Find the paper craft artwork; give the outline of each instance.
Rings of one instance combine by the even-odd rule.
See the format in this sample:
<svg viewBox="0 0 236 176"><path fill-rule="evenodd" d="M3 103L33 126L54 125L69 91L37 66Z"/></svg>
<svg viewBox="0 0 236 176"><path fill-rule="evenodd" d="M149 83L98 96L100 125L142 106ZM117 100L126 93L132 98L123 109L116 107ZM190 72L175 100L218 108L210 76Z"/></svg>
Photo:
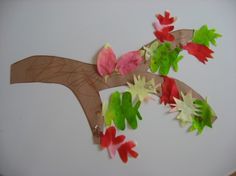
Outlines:
<svg viewBox="0 0 236 176"><path fill-rule="evenodd" d="M179 70L178 63L183 60L183 50L196 57L197 60L205 64L208 60L213 58L213 50L209 48L211 44L215 46L217 38L222 37L213 29L209 29L207 25L204 25L197 30L189 29L174 30L173 24L177 18L171 16L170 12L166 11L164 15L158 14L156 16L157 20L153 23L154 29L154 35L156 39L137 50L129 51L121 56L117 57L111 46L107 44L101 49L97 56L97 63L96 65L65 58L55 56L37 55L26 58L11 65L11 83L29 83L36 82L61 84L69 88L74 94L80 103L86 116L94 138L95 143L108 150L110 157L114 158L117 152L124 163L128 162L128 156L138 158L138 153L134 150L136 143L131 140L125 141L126 136L122 135L115 136L117 132L126 130L128 125L131 131L137 129L141 124L142 116L139 111L143 101L148 101L151 93L160 97L160 103L169 106L169 112L179 112L176 118L180 123L181 126L188 126L190 131L197 131L198 134L202 133L204 128L208 127L212 128L212 124L216 120L216 116L208 101L191 88L182 82L168 76L171 67L176 72ZM123 85L129 86L126 92L120 92L116 91L112 93L107 103L102 103L98 91Z"/></svg>

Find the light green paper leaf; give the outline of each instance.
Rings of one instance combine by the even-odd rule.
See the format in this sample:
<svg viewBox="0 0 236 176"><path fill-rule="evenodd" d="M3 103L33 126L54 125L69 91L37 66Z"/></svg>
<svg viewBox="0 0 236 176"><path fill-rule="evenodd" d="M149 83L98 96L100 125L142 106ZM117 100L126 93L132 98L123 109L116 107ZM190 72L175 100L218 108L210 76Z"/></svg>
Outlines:
<svg viewBox="0 0 236 176"><path fill-rule="evenodd" d="M210 43L214 45L215 47L216 45L216 39L220 37L222 37L222 35L218 33L216 33L216 29L208 29L208 26L207 25L203 25L202 27L194 32L194 38L193 36L192 42L204 45L208 47L209 47Z"/></svg>
<svg viewBox="0 0 236 176"><path fill-rule="evenodd" d="M156 40L150 45L149 50L151 56L158 47L159 46L159 42Z"/></svg>
<svg viewBox="0 0 236 176"><path fill-rule="evenodd" d="M105 116L106 112L108 108L108 104L106 102L102 102L102 116L106 117Z"/></svg>
<svg viewBox="0 0 236 176"><path fill-rule="evenodd" d="M128 91L132 94L132 97L136 97L141 101L142 101L150 95L148 94L155 94L156 92L156 88L157 90L158 85L155 85L155 83L154 79L152 79L148 81L146 81L145 77L139 77L141 76L136 77L134 74L134 84L128 83L127 83L129 87Z"/></svg>
<svg viewBox="0 0 236 176"><path fill-rule="evenodd" d="M176 103L177 104L173 104L174 108L170 110L172 111L171 112L179 111L179 113L176 118L177 119L179 120L181 126L184 126L190 123L192 123L193 117L193 115L195 115L196 110L194 102L196 100L192 97L192 93L190 92L185 95L181 92L182 98L184 100L182 100L175 98L174 99Z"/></svg>
<svg viewBox="0 0 236 176"><path fill-rule="evenodd" d="M179 55L179 54L181 50L180 48L171 49L171 44L169 43L163 43L160 45L154 50L153 51L151 55L150 70L153 72L157 72L159 69L159 73L162 75L166 75L168 74L171 67L173 67L174 71L177 71L178 69L178 62L184 57L180 56Z"/></svg>
<svg viewBox="0 0 236 176"><path fill-rule="evenodd" d="M143 46L142 50L141 50L143 55L141 56L144 56L147 61L148 59L149 61L150 57L157 48L159 45L159 43L156 39L154 42L153 41L149 47Z"/></svg>

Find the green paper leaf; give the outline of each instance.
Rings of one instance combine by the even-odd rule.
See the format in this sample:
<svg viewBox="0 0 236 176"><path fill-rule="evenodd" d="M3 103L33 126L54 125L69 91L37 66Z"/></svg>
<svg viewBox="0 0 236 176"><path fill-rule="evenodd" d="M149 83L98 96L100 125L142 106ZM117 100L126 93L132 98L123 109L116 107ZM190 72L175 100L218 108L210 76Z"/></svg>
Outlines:
<svg viewBox="0 0 236 176"><path fill-rule="evenodd" d="M208 103L207 100L202 100L198 99L194 101L194 103L196 108L195 115L193 119L192 128L191 126L192 131L197 130L199 135L200 134L201 134L206 125L207 126L211 128L212 128L213 117L215 116L215 113Z"/></svg>
<svg viewBox="0 0 236 176"><path fill-rule="evenodd" d="M139 101L133 106L132 100L132 96L130 92L124 92L121 98L121 94L118 92L114 92L110 97L108 106L107 110L105 114L105 122L106 126L110 126L112 123L113 120L114 124L118 129L123 130L125 129L125 118L132 129L136 129L138 125L136 116L141 120L142 118L138 110L140 106L141 102Z"/></svg>
<svg viewBox="0 0 236 176"><path fill-rule="evenodd" d="M159 74L163 75L167 75L168 74L171 67L173 67L174 71L177 71L178 69L178 62L184 57L178 55L180 54L181 49L177 47L175 49L171 49L171 44L169 43L164 43L155 48L151 54L151 57L150 68L152 72L157 72L159 69Z"/></svg>
<svg viewBox="0 0 236 176"><path fill-rule="evenodd" d="M208 100L195 100L194 104L195 104L198 110L196 111L197 115L195 116L201 117L203 120L205 125L211 128L212 128L212 119L215 115L215 113L210 106L207 101Z"/></svg>
<svg viewBox="0 0 236 176"><path fill-rule="evenodd" d="M201 134L205 126L205 125L201 118L197 117L194 117L192 122L192 126L190 127L189 132L193 132L193 131L197 130L198 134Z"/></svg>
<svg viewBox="0 0 236 176"><path fill-rule="evenodd" d="M125 92L124 94L123 92L122 101L122 110L123 114L126 119L128 123L132 129L136 129L137 127L137 121L136 117L139 105L138 107L137 103L133 108L132 101L132 97L130 92Z"/></svg>
<svg viewBox="0 0 236 176"><path fill-rule="evenodd" d="M124 117L122 113L121 104L121 94L117 91L113 93L112 94L110 97L108 106L107 110L105 114L105 122L106 126L110 126L112 123L113 120L115 125L118 129L123 130L125 129L125 121Z"/></svg>
<svg viewBox="0 0 236 176"><path fill-rule="evenodd" d="M178 56L177 59L173 61L172 66L175 72L179 71L178 70L178 63L181 59L182 61L183 56L181 55L182 56Z"/></svg>
<svg viewBox="0 0 236 176"><path fill-rule="evenodd" d="M192 42L204 45L208 47L209 47L210 43L214 45L215 47L216 45L216 39L220 37L222 37L222 35L217 33L216 34L216 29L208 29L208 26L207 25L203 25L202 27L194 32L194 36L192 40Z"/></svg>

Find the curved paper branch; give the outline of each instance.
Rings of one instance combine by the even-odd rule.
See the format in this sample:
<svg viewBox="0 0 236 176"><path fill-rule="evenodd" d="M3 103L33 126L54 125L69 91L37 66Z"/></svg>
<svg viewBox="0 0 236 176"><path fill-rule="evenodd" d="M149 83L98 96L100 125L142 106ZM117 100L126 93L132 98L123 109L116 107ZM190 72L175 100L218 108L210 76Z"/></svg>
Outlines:
<svg viewBox="0 0 236 176"><path fill-rule="evenodd" d="M85 113L94 137L94 142L99 144L99 133L103 126L103 118L101 114L102 105L101 100L99 95L99 91L105 89L125 85L129 82L133 82L133 74L142 75L149 79L153 78L157 84L163 81L161 76L147 72L148 67L148 63L143 63L133 72L125 76L122 76L116 73L111 75L107 82L97 73L97 67L93 64L89 64L74 60L60 57L52 56L33 56L26 58L11 65L11 84L16 83L29 83L33 82L54 83L63 85L69 88L74 94L80 103ZM180 30L172 33L176 38L176 42L172 45L181 45L192 39L193 30ZM203 99L199 94L181 81L176 80L177 85L180 91L186 93L191 90L194 98ZM160 91L161 90L157 90L159 93L156 95L160 96Z"/></svg>

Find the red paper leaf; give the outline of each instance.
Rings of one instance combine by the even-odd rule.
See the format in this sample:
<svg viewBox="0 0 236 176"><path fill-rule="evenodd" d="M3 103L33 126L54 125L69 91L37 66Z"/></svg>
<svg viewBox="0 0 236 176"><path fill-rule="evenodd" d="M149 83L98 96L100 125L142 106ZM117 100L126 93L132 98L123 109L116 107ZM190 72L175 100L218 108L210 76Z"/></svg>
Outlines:
<svg viewBox="0 0 236 176"><path fill-rule="evenodd" d="M165 26L167 27L163 27L162 32L166 32L167 33L173 31L174 27L175 26Z"/></svg>
<svg viewBox="0 0 236 176"><path fill-rule="evenodd" d="M171 104L175 104L175 102L174 97L178 99L180 98L179 92L174 79L170 78L166 76L166 77L163 78L162 89L162 96L160 98L160 102L166 104L164 105L169 104L170 104L171 107L173 106Z"/></svg>
<svg viewBox="0 0 236 176"><path fill-rule="evenodd" d="M139 51L131 51L127 53L126 53L120 57L120 58L117 63L116 68L119 72L121 75L125 75L135 70L139 64L143 61L143 58L141 56Z"/></svg>
<svg viewBox="0 0 236 176"><path fill-rule="evenodd" d="M170 17L170 12L166 11L165 10L165 15L163 16L160 14L159 14L156 16L160 23L160 24L164 25L168 25L172 24L175 20L175 18L174 17Z"/></svg>
<svg viewBox="0 0 236 176"><path fill-rule="evenodd" d="M124 135L120 135L116 137L116 130L114 126L110 126L112 127L107 128L105 133L104 135L101 131L100 138L100 145L102 148L106 148L110 145L112 144L116 145L121 143L125 140L125 136Z"/></svg>
<svg viewBox="0 0 236 176"><path fill-rule="evenodd" d="M214 53L212 50L207 47L207 46L191 42L189 44L188 42L185 46L181 47L189 52L188 53L194 56L201 62L205 64L205 62L207 62L209 58L213 58L211 54Z"/></svg>
<svg viewBox="0 0 236 176"><path fill-rule="evenodd" d="M171 25L175 20L175 18L174 17L170 17L170 13L167 11L165 11L165 16L163 16L160 14L157 15L158 22L157 20L153 25L155 29L154 34L156 37L156 38L160 40L160 42L169 41L173 41L175 39L173 35L169 33L172 31L173 31L174 27L175 26Z"/></svg>
<svg viewBox="0 0 236 176"><path fill-rule="evenodd" d="M118 148L118 152L121 159L124 163L127 163L128 159L128 155L133 156L131 157L136 158L138 157L138 153L135 151L131 149L133 148L137 145L132 141L129 141L124 143Z"/></svg>
<svg viewBox="0 0 236 176"><path fill-rule="evenodd" d="M99 52L97 58L97 67L98 73L102 76L106 76L112 74L112 73L115 69L116 63L116 58L115 54L112 49L109 45L105 45Z"/></svg>
<svg viewBox="0 0 236 176"><path fill-rule="evenodd" d="M118 136L114 138L113 139L112 141L114 142L112 143L116 145L121 143L125 140L125 136L124 135L120 135Z"/></svg>
<svg viewBox="0 0 236 176"><path fill-rule="evenodd" d="M154 34L156 37L156 38L160 40L160 42L169 41L174 41L174 39L175 39L173 35L168 32L159 31L155 31Z"/></svg>

